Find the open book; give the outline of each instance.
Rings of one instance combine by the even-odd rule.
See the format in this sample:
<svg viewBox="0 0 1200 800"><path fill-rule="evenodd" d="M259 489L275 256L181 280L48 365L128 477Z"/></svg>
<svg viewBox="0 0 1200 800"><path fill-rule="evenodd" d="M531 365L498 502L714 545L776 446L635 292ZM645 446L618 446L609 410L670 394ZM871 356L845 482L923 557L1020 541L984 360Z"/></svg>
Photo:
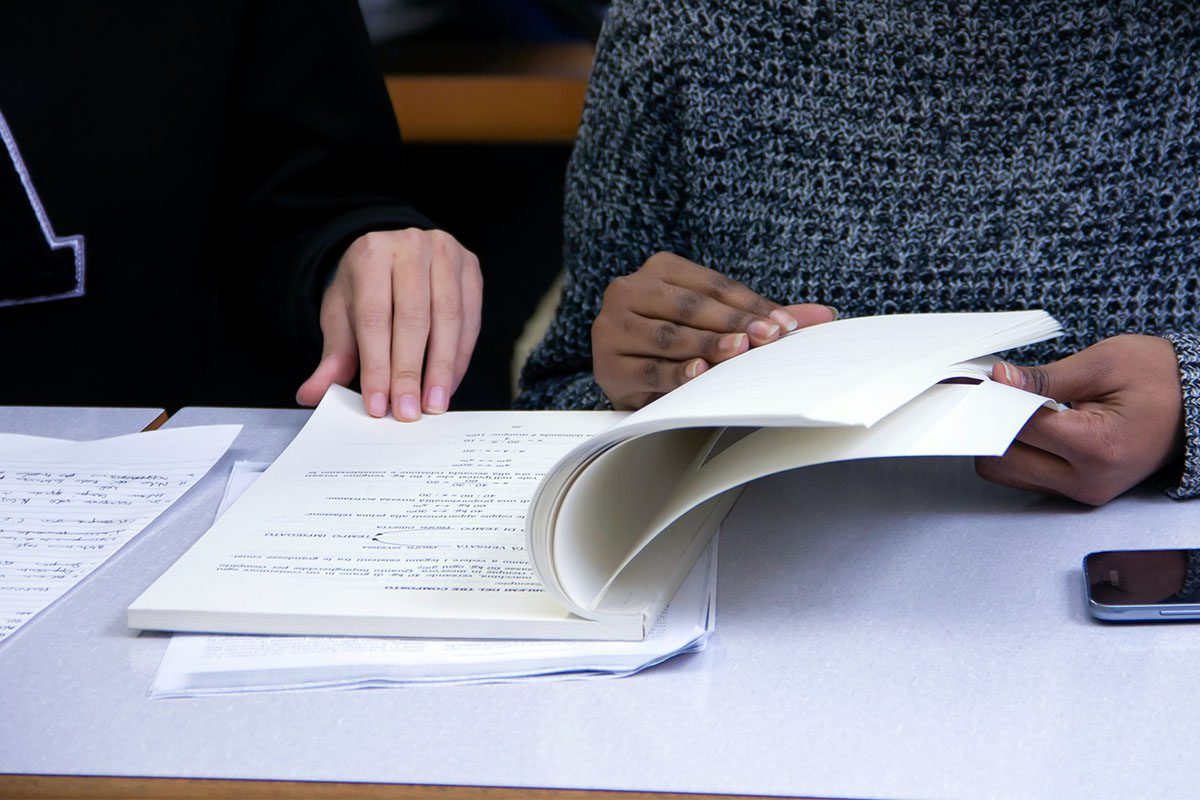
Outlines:
<svg viewBox="0 0 1200 800"><path fill-rule="evenodd" d="M747 481L797 467L858 458L942 455L1000 455L1045 399L986 380L991 362L984 355L1057 336L1058 324L1043 311L908 315L849 319L801 330L721 364L637 412L456 412L408 423L366 417L359 396L335 386L286 451L226 514L128 609L130 627L187 631L411 636L464 638L641 639L654 624ZM977 384L939 383L956 376L983 379Z"/></svg>

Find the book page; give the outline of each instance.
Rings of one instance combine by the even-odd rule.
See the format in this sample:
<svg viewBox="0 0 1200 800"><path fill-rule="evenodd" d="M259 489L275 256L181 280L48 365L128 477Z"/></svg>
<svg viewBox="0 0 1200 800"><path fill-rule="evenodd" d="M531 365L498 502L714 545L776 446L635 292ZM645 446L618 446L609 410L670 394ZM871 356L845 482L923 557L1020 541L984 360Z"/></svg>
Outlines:
<svg viewBox="0 0 1200 800"><path fill-rule="evenodd" d="M536 490L527 523L528 548L543 582L559 603L581 616L595 616L597 599L621 562L639 552L648 540L645 526L628 524L630 516L642 518L662 494L664 482L674 484L674 466L664 472L645 470L645 485L630 486L629 471L646 460L641 452L634 458L629 446L650 454L649 463L663 460L654 448L660 442L674 464L688 461L696 446L674 431L687 428L753 427L812 429L871 427L943 379L986 374L988 354L1060 335L1059 323L1043 311L913 314L852 318L800 329L771 344L758 347L722 363L630 415L604 433L580 445L552 467ZM691 542L660 543L664 559L697 553ZM708 510L696 510L705 528L711 513L720 513L720 504L713 502ZM650 590L644 587L616 605L624 608ZM596 499L617 494L628 499L623 506ZM604 467L606 460L627 458L629 467ZM653 437L655 446L636 447L637 437ZM586 512L571 511L569 504L579 502Z"/></svg>
<svg viewBox="0 0 1200 800"><path fill-rule="evenodd" d="M773 425L798 426L871 425L940 380L959 376L953 365L1002 350L1058 336L1058 322L1042 311L929 314L907 314L845 319L798 330L768 345L758 347L720 364L633 414L621 423L620 429L692 425Z"/></svg>
<svg viewBox="0 0 1200 800"><path fill-rule="evenodd" d="M977 385L945 384L932 387L872 427L769 428L741 432L716 453L700 448L702 441L712 446L711 431L668 431L643 437L604 453L579 476L560 508L554 555L555 574L564 591L588 611L625 614L651 603L685 554L698 552L697 534L713 528L698 524L710 514L704 504L726 492L765 475L816 464L864 458L942 455L1001 455L1028 419L1047 399L989 381ZM630 486L634 465L646 462L650 453L674 453L678 461L690 464L665 477L652 472L640 493ZM684 452L681 436L686 432L702 438L693 438ZM622 504L604 502L613 496L627 498Z"/></svg>
<svg viewBox="0 0 1200 800"><path fill-rule="evenodd" d="M129 609L131 626L214 632L299 633L514 638L605 638L550 599L535 575L525 549L524 520L532 492L545 470L575 444L609 427L623 415L613 412L459 412L425 417L415 424L367 417L356 394L335 386L289 448L219 521Z"/></svg>
<svg viewBox="0 0 1200 800"><path fill-rule="evenodd" d="M241 426L211 426L162 430L86 442L78 442L17 435L0 435L0 641L8 636L90 574L188 490L225 453Z"/></svg>

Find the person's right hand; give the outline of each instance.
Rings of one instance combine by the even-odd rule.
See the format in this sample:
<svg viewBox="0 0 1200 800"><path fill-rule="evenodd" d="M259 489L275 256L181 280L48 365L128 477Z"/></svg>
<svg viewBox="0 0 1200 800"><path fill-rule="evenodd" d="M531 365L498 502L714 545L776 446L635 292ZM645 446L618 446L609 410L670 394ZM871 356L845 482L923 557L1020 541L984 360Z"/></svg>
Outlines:
<svg viewBox="0 0 1200 800"><path fill-rule="evenodd" d="M296 394L301 405L316 405L332 384L346 385L362 367L360 380L365 410L373 417L385 417L390 407L396 420L415 421L424 413L443 414L465 373L481 325L482 279L478 259L447 232L412 228L398 231L375 231L359 237L346 250L321 302L320 323L324 341L321 361Z"/></svg>
<svg viewBox="0 0 1200 800"><path fill-rule="evenodd" d="M601 310L592 327L593 368L595 379L616 409L640 408L716 364L798 328L834 320L836 312L824 305L806 304L781 307L725 275L669 253L657 253L633 274L615 279L606 289Z"/></svg>

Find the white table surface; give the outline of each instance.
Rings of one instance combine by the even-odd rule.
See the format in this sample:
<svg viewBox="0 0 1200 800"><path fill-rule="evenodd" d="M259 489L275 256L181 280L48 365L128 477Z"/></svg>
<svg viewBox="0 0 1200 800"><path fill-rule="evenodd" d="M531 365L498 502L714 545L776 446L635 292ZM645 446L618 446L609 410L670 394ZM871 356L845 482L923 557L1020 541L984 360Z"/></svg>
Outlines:
<svg viewBox="0 0 1200 800"><path fill-rule="evenodd" d="M210 522L232 459L266 460L279 452L302 422L305 412L186 409L170 425L242 421L247 426L224 461L147 532L43 616L0 645L0 772L361 781L885 798L1195 798L1197 780L1191 734L1200 715L1195 677L1200 668L1200 626L1183 623L1117 627L1091 621L1084 606L1079 561L1092 548L1200 545L1200 503L1176 503L1140 489L1098 511L993 486L974 478L969 461L932 459L832 465L770 478L747 489L726 523L721 545L717 633L704 653L677 659L631 679L526 685L415 688L154 700L145 696L166 644L164 635L131 633L124 626L124 609Z"/></svg>
<svg viewBox="0 0 1200 800"><path fill-rule="evenodd" d="M0 406L0 432L80 440L87 440L117 436L140 431L160 416L162 409L134 408L44 407Z"/></svg>

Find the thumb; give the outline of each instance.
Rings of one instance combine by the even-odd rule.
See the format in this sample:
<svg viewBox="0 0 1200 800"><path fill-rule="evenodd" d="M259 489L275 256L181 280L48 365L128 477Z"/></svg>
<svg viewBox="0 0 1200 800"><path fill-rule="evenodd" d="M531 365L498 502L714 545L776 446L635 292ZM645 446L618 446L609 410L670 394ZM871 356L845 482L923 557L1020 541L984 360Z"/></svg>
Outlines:
<svg viewBox="0 0 1200 800"><path fill-rule="evenodd" d="M1095 398L1103 391L1098 380L1099 371L1088 366L1086 350L1057 362L1038 366L1019 366L1002 361L993 365L992 376L995 381L1055 400L1060 403L1068 403Z"/></svg>
<svg viewBox="0 0 1200 800"><path fill-rule="evenodd" d="M355 375L358 367L358 352L356 340L348 319L343 317L340 321L345 324L329 324L324 332L324 344L322 358L311 376L300 386L296 396L297 404L305 406L316 406L332 384L347 385Z"/></svg>

